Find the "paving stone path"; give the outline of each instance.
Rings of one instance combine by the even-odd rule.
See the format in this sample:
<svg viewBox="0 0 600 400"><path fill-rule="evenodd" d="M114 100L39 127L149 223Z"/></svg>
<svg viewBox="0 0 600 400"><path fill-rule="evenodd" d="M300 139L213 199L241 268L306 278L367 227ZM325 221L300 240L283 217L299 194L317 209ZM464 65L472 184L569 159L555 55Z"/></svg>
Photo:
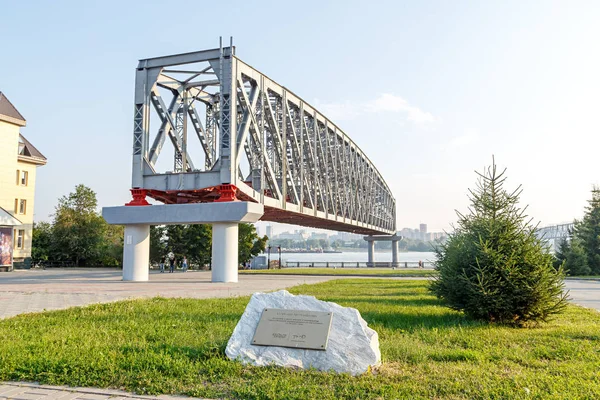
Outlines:
<svg viewBox="0 0 600 400"><path fill-rule="evenodd" d="M210 271L195 271L168 273L159 273L152 270L149 282L123 282L120 270L50 269L48 270L19 270L8 273L0 273L0 319L26 313L60 309L97 303L103 303L134 298L149 298L158 296L171 298L175 297L190 298L211 298L249 295L258 291L269 291L287 288L304 283L317 283L332 279L332 277L255 275L240 275L239 283L211 283Z"/></svg>
<svg viewBox="0 0 600 400"><path fill-rule="evenodd" d="M60 386L38 385L38 384L22 382L9 382L0 384L0 399L5 400L109 400L122 400L141 399L148 400L152 399L167 400L195 399L190 397L159 395L161 396L142 396L116 390L109 390L90 388L76 388Z"/></svg>

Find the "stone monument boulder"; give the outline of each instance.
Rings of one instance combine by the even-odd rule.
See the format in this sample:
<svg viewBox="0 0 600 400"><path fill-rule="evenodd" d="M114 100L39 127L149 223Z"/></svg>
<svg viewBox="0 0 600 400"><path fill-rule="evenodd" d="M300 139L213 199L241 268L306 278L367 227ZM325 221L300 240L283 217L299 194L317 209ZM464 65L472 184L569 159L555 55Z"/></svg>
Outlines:
<svg viewBox="0 0 600 400"><path fill-rule="evenodd" d="M275 365L305 369L313 368L323 371L333 371L357 375L367 372L369 368L380 364L381 358L377 332L369 328L357 309L341 306L332 302L321 301L312 296L299 295L295 296L284 290L272 293L255 293L248 304L227 345L226 354L230 359L257 366ZM283 347L251 345L252 340L263 310L271 308L293 310L303 310L333 312L327 348L325 351Z"/></svg>

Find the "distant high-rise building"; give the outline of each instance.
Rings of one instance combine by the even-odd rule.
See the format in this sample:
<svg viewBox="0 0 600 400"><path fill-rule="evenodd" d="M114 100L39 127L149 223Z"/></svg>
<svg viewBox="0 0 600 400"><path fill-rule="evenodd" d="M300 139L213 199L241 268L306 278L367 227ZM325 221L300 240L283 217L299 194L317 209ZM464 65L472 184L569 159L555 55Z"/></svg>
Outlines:
<svg viewBox="0 0 600 400"><path fill-rule="evenodd" d="M266 235L269 239L272 238L272 227L271 225L267 225L266 228Z"/></svg>
<svg viewBox="0 0 600 400"><path fill-rule="evenodd" d="M424 234L423 235L427 234L427 224L420 224L419 227L420 233Z"/></svg>

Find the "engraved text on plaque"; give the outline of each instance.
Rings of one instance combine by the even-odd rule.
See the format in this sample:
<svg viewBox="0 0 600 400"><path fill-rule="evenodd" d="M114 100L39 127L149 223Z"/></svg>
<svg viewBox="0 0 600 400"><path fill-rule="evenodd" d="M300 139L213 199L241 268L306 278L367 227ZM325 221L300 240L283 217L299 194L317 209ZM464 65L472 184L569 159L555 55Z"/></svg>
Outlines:
<svg viewBox="0 0 600 400"><path fill-rule="evenodd" d="M332 318L332 312L324 312L301 310L273 309L264 309L256 329L252 342L253 345L275 346L321 350L326 350Z"/></svg>

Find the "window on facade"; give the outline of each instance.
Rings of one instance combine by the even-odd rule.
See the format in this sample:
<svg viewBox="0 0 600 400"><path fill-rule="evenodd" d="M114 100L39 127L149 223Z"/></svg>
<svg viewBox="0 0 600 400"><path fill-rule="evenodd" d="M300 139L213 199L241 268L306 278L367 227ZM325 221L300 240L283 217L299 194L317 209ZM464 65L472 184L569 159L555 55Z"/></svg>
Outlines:
<svg viewBox="0 0 600 400"><path fill-rule="evenodd" d="M15 230L15 248L18 249L22 249L24 248L24 244L25 230Z"/></svg>
<svg viewBox="0 0 600 400"><path fill-rule="evenodd" d="M19 202L19 208L18 213L21 214L26 214L26 200L24 199L20 199Z"/></svg>
<svg viewBox="0 0 600 400"><path fill-rule="evenodd" d="M28 171L18 170L16 170L16 183L17 185L26 186L28 185Z"/></svg>

